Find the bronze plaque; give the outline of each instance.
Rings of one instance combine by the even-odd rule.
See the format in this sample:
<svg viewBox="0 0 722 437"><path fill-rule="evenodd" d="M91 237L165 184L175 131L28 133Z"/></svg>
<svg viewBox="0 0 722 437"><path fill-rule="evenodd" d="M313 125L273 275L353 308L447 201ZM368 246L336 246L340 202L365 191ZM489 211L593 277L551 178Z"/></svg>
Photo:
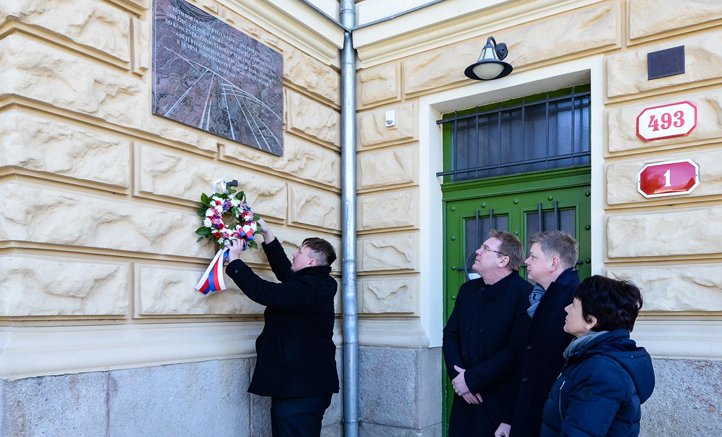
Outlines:
<svg viewBox="0 0 722 437"><path fill-rule="evenodd" d="M153 55L153 113L214 134L279 156L283 154L283 59L281 54L183 0L154 0Z"/></svg>

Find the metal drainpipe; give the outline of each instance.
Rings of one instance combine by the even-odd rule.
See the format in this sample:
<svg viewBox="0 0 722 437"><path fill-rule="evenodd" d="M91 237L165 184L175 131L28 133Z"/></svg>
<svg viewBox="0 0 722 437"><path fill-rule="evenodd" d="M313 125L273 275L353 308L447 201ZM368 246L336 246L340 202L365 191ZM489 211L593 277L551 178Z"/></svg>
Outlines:
<svg viewBox="0 0 722 437"><path fill-rule="evenodd" d="M341 0L341 23L344 28L344 44L341 53L341 114L342 204L342 267L343 343L343 393L344 437L358 437L358 404L359 398L358 385L359 363L358 327L356 268L356 169L355 165L356 155L356 76L355 53L352 43L352 30L355 24L355 0Z"/></svg>

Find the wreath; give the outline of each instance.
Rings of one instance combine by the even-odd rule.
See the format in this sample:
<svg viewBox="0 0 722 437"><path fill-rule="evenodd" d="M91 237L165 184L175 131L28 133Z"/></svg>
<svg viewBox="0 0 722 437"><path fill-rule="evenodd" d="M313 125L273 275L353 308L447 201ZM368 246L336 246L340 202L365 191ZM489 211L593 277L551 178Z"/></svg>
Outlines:
<svg viewBox="0 0 722 437"><path fill-rule="evenodd" d="M197 212L202 221L202 225L195 232L199 237L197 242L206 238L216 243L223 249L232 241L238 240L242 242L244 251L247 247L256 248L257 244L254 240L254 236L257 229L257 221L259 217L255 215L245 199L244 191L237 192L230 186L227 191L214 193L210 196L202 192L200 205Z"/></svg>

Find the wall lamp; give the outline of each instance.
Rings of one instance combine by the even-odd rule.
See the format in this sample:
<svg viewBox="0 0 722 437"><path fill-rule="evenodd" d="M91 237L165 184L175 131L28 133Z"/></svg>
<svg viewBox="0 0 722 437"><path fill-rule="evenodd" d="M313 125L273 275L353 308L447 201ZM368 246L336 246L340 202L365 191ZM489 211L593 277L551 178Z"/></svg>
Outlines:
<svg viewBox="0 0 722 437"><path fill-rule="evenodd" d="M493 80L507 76L513 69L512 65L502 60L508 55L508 49L505 43L497 44L494 37L488 37L487 41L481 52L478 61L470 65L465 69L464 74L469 78L475 80Z"/></svg>

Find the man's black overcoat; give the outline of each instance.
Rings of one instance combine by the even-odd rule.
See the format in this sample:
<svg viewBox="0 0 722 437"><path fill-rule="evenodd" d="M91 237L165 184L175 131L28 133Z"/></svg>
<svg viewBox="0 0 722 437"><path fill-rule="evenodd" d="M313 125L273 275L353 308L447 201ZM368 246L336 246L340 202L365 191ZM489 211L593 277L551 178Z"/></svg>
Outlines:
<svg viewBox="0 0 722 437"><path fill-rule="evenodd" d="M443 348L446 370L451 380L459 374L452 366L456 365L466 370L465 380L471 393L480 393L483 399L481 405L469 405L460 396L454 396L450 422L450 436L460 435L479 436L493 435L495 429L511 410L516 392L513 378L516 367L520 364L521 348L526 337L530 319L526 311L529 306L528 298L533 286L520 277L518 272L514 271L509 275L491 286L486 286L481 278L467 282L461 286L451 315L444 329Z"/></svg>
<svg viewBox="0 0 722 437"><path fill-rule="evenodd" d="M538 437L540 432L543 408L555 379L559 376L564 364L563 351L574 337L563 331L566 315L564 308L572 302L574 292L579 283L578 271L569 267L547 289L542 297L531 321L531 325L523 353L523 361L519 392L514 409L510 436L515 437Z"/></svg>
<svg viewBox="0 0 722 437"><path fill-rule="evenodd" d="M249 298L266 307L264 328L256 341L257 361L248 391L257 395L287 398L307 397L338 393L339 385L335 357L336 348L332 340L334 321L334 296L338 288L336 280L330 276L331 266L312 266L293 272L290 263L277 239L263 245L272 270L281 283L270 282L258 277L242 260L234 260L226 267L226 272Z"/></svg>

